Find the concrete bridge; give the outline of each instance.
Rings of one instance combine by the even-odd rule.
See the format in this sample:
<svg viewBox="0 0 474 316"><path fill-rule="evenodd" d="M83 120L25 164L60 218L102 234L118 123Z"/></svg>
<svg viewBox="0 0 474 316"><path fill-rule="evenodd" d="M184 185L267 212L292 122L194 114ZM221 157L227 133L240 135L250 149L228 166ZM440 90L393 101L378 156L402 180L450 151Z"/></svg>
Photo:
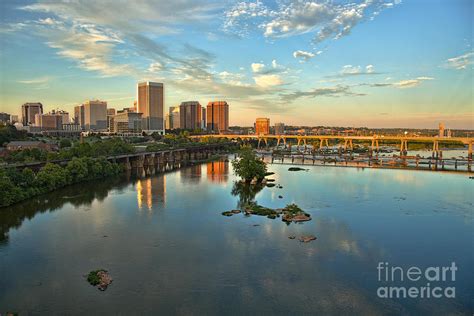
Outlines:
<svg viewBox="0 0 474 316"><path fill-rule="evenodd" d="M141 152L111 156L106 157L107 161L123 164L125 168L129 170L133 168L152 168L165 169L169 166L173 166L179 163L189 163L210 158L212 155L220 153L229 143L216 143L214 144L209 144L184 148L170 149L153 152ZM33 162L29 163L13 164L2 166L3 168L10 167L14 167L20 169L29 168L36 171L40 169L47 163L52 163L64 166L72 159L67 159L63 160L56 160L44 162Z"/></svg>
<svg viewBox="0 0 474 316"><path fill-rule="evenodd" d="M409 136L386 136L382 135L364 136L350 136L328 135L248 135L226 134L205 135L191 136L193 138L204 138L208 137L215 138L225 138L231 140L244 140L254 139L258 140L258 147L263 141L268 147L268 140L276 139L278 147L282 142L286 147L288 139L296 140L297 146L303 145L306 147L308 142L313 141L319 141L319 148L321 149L329 147L329 140L338 140L339 144L344 150L353 149L353 141L365 141L371 143L369 150L379 152L379 142L387 141L400 143L400 153L406 155L408 148L408 142L428 142L433 144L432 150L436 155L442 156L442 152L439 147L439 142L459 142L468 145L468 158L472 160L474 138L466 137L437 137L423 136L419 137Z"/></svg>

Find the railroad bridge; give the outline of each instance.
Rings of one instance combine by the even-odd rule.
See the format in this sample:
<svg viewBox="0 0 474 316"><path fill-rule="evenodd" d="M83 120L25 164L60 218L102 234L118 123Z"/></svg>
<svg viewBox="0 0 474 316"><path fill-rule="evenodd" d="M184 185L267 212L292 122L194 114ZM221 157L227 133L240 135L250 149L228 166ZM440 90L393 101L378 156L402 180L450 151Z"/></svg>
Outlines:
<svg viewBox="0 0 474 316"><path fill-rule="evenodd" d="M151 152L141 152L111 156L106 157L107 161L123 164L125 169L140 168L146 168L151 167L165 170L169 166L173 166L179 163L189 163L210 158L212 155L221 153L229 143L225 142L220 143L201 145L184 148L170 149ZM28 168L37 171L47 163L52 163L64 166L72 159L66 159L62 160L56 160L44 162L36 162L7 165L3 167L14 167L19 169Z"/></svg>

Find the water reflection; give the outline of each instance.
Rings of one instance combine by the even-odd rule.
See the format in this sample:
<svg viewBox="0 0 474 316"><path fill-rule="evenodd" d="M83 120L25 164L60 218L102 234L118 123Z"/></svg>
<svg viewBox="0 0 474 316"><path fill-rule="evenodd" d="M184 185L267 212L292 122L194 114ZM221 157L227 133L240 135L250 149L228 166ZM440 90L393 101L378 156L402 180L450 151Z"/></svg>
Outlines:
<svg viewBox="0 0 474 316"><path fill-rule="evenodd" d="M158 203L163 206L166 204L166 175L158 176L143 179L138 179L136 185L137 199L138 209L142 210L145 203L148 210L152 210L154 204Z"/></svg>
<svg viewBox="0 0 474 316"><path fill-rule="evenodd" d="M238 204L237 202L237 207L238 209L242 209L243 207L251 202L255 202L255 198L258 192L259 193L265 186L266 185L258 184L253 185L247 184L239 181L235 181L234 184L232 188L231 194L239 197Z"/></svg>
<svg viewBox="0 0 474 316"><path fill-rule="evenodd" d="M207 175L207 179L212 182L222 183L227 182L229 171L229 161L220 160L219 161L215 161L207 163L206 169Z"/></svg>
<svg viewBox="0 0 474 316"><path fill-rule="evenodd" d="M77 208L84 205L91 206L93 200L102 201L108 196L110 189L121 190L130 184L126 178L120 177L116 178L110 178L95 182L90 182L87 186L81 185L76 185L67 187L48 194L36 197L9 207L0 209L0 244L8 242L8 234L11 229L18 229L22 224L25 219L32 220L38 213L53 212L62 208L66 203L70 203Z"/></svg>
<svg viewBox="0 0 474 316"><path fill-rule="evenodd" d="M197 184L200 182L202 174L202 166L200 165L191 165L193 166L184 167L179 171L180 175L180 179L182 183Z"/></svg>

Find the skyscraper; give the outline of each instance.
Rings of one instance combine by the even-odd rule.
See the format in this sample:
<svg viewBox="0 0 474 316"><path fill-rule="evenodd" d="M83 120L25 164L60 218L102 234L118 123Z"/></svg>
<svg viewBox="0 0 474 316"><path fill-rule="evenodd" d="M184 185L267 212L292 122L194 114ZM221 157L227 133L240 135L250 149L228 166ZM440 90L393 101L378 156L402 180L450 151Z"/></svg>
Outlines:
<svg viewBox="0 0 474 316"><path fill-rule="evenodd" d="M207 130L220 133L228 130L229 126L229 104L225 101L213 101L208 103L206 111L207 119Z"/></svg>
<svg viewBox="0 0 474 316"><path fill-rule="evenodd" d="M170 129L177 129L181 128L180 123L180 111L179 106L174 106L169 108L170 122Z"/></svg>
<svg viewBox="0 0 474 316"><path fill-rule="evenodd" d="M182 102L180 106L180 125L182 129L189 129L193 130L201 127L201 104L197 101L188 101L186 102Z"/></svg>
<svg viewBox="0 0 474 316"><path fill-rule="evenodd" d="M142 126L144 130L160 132L159 133L164 135L164 87L162 83L148 82L144 82L138 83L138 96L137 111L144 114L142 116L143 122Z"/></svg>
<svg viewBox="0 0 474 316"><path fill-rule="evenodd" d="M87 130L107 130L107 102L103 101L95 100L90 101L86 101L83 105L84 109L84 128Z"/></svg>
<svg viewBox="0 0 474 316"><path fill-rule="evenodd" d="M269 134L270 126L270 119L268 118L257 118L255 124L255 129L256 135L267 135Z"/></svg>
<svg viewBox="0 0 474 316"><path fill-rule="evenodd" d="M37 102L35 103L26 103L22 105L22 122L24 126L31 125L29 124L34 124L35 120L35 115L38 114L42 114L43 112L43 106L41 103Z"/></svg>
<svg viewBox="0 0 474 316"><path fill-rule="evenodd" d="M79 105L74 107L74 123L79 125L83 130L84 126L84 107L83 105Z"/></svg>

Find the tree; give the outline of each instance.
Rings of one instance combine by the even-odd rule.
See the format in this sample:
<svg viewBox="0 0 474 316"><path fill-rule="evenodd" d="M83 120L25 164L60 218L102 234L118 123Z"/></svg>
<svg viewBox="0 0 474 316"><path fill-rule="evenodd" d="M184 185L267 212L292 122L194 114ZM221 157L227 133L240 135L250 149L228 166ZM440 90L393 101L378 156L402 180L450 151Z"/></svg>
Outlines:
<svg viewBox="0 0 474 316"><path fill-rule="evenodd" d="M72 144L70 140L66 138L62 138L64 139L61 139L59 145L61 149L63 148L67 148L72 146Z"/></svg>
<svg viewBox="0 0 474 316"><path fill-rule="evenodd" d="M246 182L249 183L255 178L259 181L263 180L264 177L267 170L266 164L261 160L257 158L254 152L251 147L244 146L240 148L239 154L239 158L231 162L234 169L234 172Z"/></svg>

